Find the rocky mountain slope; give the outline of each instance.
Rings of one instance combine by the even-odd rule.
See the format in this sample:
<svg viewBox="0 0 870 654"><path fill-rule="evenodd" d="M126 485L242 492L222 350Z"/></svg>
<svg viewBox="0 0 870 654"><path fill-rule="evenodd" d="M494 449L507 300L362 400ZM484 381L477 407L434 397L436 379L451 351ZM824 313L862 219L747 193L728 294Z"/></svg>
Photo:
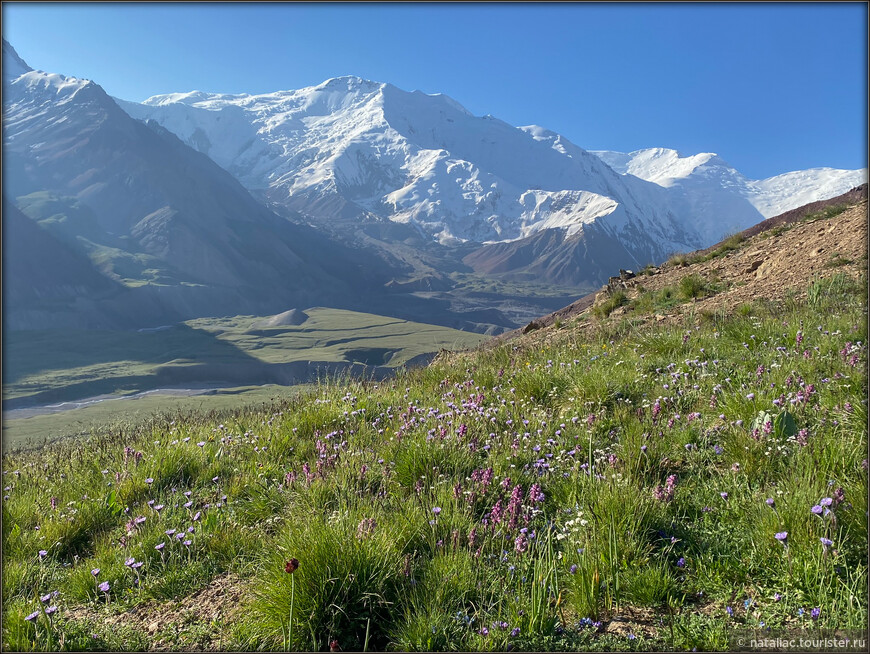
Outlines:
<svg viewBox="0 0 870 654"><path fill-rule="evenodd" d="M856 280L867 274L868 187L866 183L837 197L809 204L773 217L708 248L687 255L674 257L660 267L650 267L642 271L623 271L602 288L557 311L532 321L523 328L501 335L493 343L540 331L540 338L549 339L558 327L571 321L581 328L594 329L601 322L594 318L626 319L634 323L681 321L688 311L698 315L731 314L740 307L758 301L782 300L789 297L805 297L812 281L842 273ZM681 281L688 277L693 278L691 284ZM692 297L684 296L687 289Z"/></svg>
<svg viewBox="0 0 870 654"><path fill-rule="evenodd" d="M4 194L54 238L93 266L87 271L80 265L70 268L68 288L87 289L96 271L119 292L106 299L105 309L92 314L90 326L104 326L110 315L136 326L204 315L281 311L288 306L353 301L371 288L379 288L392 277L377 262L315 230L279 217L259 203L227 172L158 125L131 119L95 82L30 70L4 41ZM20 257L44 262L50 251L40 247L47 240L35 234L13 244ZM36 320L37 308L14 305L11 328L45 323L47 314ZM57 319L87 293L70 293ZM26 278L12 279L10 283L26 283Z"/></svg>

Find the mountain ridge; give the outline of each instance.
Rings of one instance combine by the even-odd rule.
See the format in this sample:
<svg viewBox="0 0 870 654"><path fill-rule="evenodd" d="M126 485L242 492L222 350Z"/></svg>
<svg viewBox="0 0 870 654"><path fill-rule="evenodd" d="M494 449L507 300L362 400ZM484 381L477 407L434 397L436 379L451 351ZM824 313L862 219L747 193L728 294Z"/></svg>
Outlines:
<svg viewBox="0 0 870 654"><path fill-rule="evenodd" d="M793 206L796 188L801 203L836 194L866 179L866 172L817 169L788 173L765 180L749 180L713 152L684 157L674 150L655 148L626 153L584 150L557 132L535 125L514 127L492 116L474 116L448 95L404 91L392 85L346 75L301 89L254 95L207 94L201 91L154 96L140 104L117 101L134 117L157 120L191 146L206 152L277 212L294 210L319 229L335 229L354 240L364 225L391 223L407 226L437 247L429 251L444 253L459 246L474 246L475 256L461 255L462 262L482 274L498 268L506 278L525 279L537 272L548 282L597 284L607 273L576 246L595 225L609 252L627 251L627 264L659 262L674 252L698 249ZM543 258L531 262L526 256L493 254L509 250L540 251ZM572 261L558 273L546 260ZM564 231L557 239L538 235L550 230ZM541 251L544 241L564 251ZM519 262L518 267L504 270L505 260ZM500 263L486 262L492 254Z"/></svg>

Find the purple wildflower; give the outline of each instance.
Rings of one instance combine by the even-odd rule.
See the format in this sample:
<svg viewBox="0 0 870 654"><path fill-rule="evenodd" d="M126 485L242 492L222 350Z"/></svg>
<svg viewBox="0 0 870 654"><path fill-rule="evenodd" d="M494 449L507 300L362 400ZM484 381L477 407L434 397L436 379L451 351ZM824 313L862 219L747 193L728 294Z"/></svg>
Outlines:
<svg viewBox="0 0 870 654"><path fill-rule="evenodd" d="M161 543L155 546L155 549L159 551L163 550L165 546L165 542L161 542Z"/></svg>
<svg viewBox="0 0 870 654"><path fill-rule="evenodd" d="M788 532L783 531L785 532L779 532L775 534L775 539L782 543L786 547L787 543Z"/></svg>
<svg viewBox="0 0 870 654"><path fill-rule="evenodd" d="M100 571L99 567L91 570L91 574L95 577L96 577L99 575Z"/></svg>
<svg viewBox="0 0 870 654"><path fill-rule="evenodd" d="M775 509L775 502L774 498L767 498L765 501L768 506L772 509Z"/></svg>
<svg viewBox="0 0 870 654"><path fill-rule="evenodd" d="M58 608L56 605L48 606L45 610L46 615L52 615L56 612L57 612Z"/></svg>
<svg viewBox="0 0 870 654"><path fill-rule="evenodd" d="M25 617L25 620L31 622L35 622L35 620L39 617L40 613L38 610Z"/></svg>
<svg viewBox="0 0 870 654"><path fill-rule="evenodd" d="M99 590L104 593L108 593L110 589L110 585L108 581L104 582L102 582L98 587Z"/></svg>

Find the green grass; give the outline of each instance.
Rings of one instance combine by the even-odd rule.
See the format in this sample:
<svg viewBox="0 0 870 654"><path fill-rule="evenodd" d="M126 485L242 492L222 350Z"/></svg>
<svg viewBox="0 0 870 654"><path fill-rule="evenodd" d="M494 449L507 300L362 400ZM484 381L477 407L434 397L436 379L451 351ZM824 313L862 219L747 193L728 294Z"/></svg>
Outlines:
<svg viewBox="0 0 870 654"><path fill-rule="evenodd" d="M125 400L124 396L92 404L81 408L27 417L11 418L6 416L3 423L3 441L5 450L42 445L60 438L74 436L86 436L114 425L124 428L132 424L143 424L160 420L160 416L184 417L192 414L221 413L261 405L268 405L295 392L304 392L311 388L312 384L301 384L291 387L272 385L214 389L205 394L186 396L180 396L156 393Z"/></svg>
<svg viewBox="0 0 870 654"><path fill-rule="evenodd" d="M599 318L607 318L613 311L622 306L628 304L628 299L626 293L621 290L617 290L605 300L599 304L595 305L592 312Z"/></svg>
<svg viewBox="0 0 870 654"><path fill-rule="evenodd" d="M381 383L327 379L312 390L268 404L208 414L189 413L93 431L88 439L61 441L35 451L8 453L3 458L3 647L12 650L154 648L157 637L121 616L122 629L105 629L92 616L168 615L159 632L172 647L238 650L325 650L334 642L343 650L572 651L735 649L736 637L769 627L780 637L837 630L861 637L867 630L867 464L866 295L862 284L837 276L814 281L805 301L755 303L735 315L665 327L603 321L588 335L563 325L546 344L524 338L474 353L444 356L429 366ZM225 579L237 579L239 614L219 621L165 613L174 602ZM55 614L24 620L56 589ZM284 566L293 557L300 565L291 575Z"/></svg>

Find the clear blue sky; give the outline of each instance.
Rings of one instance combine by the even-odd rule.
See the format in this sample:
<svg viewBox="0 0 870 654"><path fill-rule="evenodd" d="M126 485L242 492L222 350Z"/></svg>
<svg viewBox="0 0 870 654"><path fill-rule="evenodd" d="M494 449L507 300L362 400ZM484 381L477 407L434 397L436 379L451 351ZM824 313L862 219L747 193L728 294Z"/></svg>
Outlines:
<svg viewBox="0 0 870 654"><path fill-rule="evenodd" d="M867 166L867 3L817 4L375 4L37 4L4 2L3 35L33 68L93 79L114 96L138 102L154 94L194 90L259 93L315 85L328 78L351 74L413 90L450 95L476 115L491 114L513 125L537 124L558 131L583 148L629 151L652 146L672 147L688 154L712 150L749 177L758 178L809 167L859 168Z"/></svg>

